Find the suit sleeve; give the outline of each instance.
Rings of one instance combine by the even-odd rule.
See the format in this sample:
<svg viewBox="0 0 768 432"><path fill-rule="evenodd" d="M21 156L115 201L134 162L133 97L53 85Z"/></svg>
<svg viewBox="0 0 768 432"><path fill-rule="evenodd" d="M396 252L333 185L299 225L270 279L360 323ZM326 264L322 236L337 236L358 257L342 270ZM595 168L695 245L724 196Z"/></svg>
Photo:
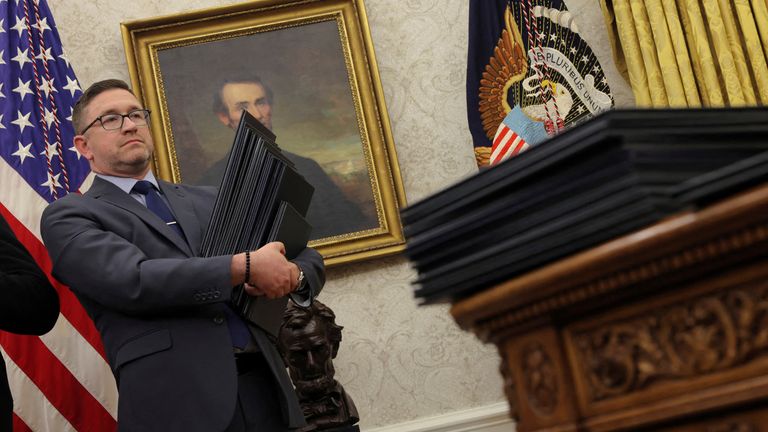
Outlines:
<svg viewBox="0 0 768 432"><path fill-rule="evenodd" d="M291 296L295 303L301 306L308 306L319 294L323 287L325 282L325 272L323 258L315 249L309 248L305 248L293 261L301 268L305 275L307 282L307 290L303 293L294 292Z"/></svg>
<svg viewBox="0 0 768 432"><path fill-rule="evenodd" d="M59 315L59 302L58 295L46 276L37 265L31 255L17 239L4 219L0 216L0 329L14 333L42 335L53 327Z"/></svg>
<svg viewBox="0 0 768 432"><path fill-rule="evenodd" d="M210 303L220 302L231 297L232 291L230 271L231 255L206 258L195 257L155 258L147 256L139 247L122 237L103 228L85 204L79 201L62 199L47 207L42 216L42 235L54 265L53 274L78 294L109 308L131 314L151 314Z"/></svg>

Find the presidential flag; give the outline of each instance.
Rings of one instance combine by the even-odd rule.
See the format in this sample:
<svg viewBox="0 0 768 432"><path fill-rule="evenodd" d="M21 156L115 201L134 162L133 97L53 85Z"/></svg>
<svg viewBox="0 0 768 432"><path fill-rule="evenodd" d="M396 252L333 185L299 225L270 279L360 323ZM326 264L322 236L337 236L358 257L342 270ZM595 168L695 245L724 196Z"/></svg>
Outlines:
<svg viewBox="0 0 768 432"><path fill-rule="evenodd" d="M81 94L81 89L62 47L51 12L44 0L0 0L0 213L54 284L60 297L61 312L53 331L41 337L23 336L0 332L0 351L4 357L14 404L14 431L112 431L116 429L117 392L97 330L71 291L54 280L50 275L52 264L41 241L39 216L49 203L70 193L77 193L90 180L88 164L73 147L74 130L71 124L72 107Z"/></svg>
<svg viewBox="0 0 768 432"><path fill-rule="evenodd" d="M469 2L469 35L467 79L467 98L468 120L473 140L477 162L481 167L515 155L574 124L613 106L613 100L608 83L601 66L591 49L581 36L578 26L562 0L485 0Z"/></svg>

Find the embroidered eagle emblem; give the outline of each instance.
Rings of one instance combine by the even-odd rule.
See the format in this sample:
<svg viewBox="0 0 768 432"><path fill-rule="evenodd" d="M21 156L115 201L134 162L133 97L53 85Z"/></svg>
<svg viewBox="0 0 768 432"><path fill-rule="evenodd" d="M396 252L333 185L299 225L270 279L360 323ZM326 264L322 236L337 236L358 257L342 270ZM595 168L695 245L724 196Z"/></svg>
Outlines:
<svg viewBox="0 0 768 432"><path fill-rule="evenodd" d="M512 108L509 104L507 95L511 86L523 80L528 72L528 62L522 38L509 8L507 8L505 14L505 25L494 52L487 65L480 81L479 94L479 108L484 132L489 139L493 139L499 125Z"/></svg>
<svg viewBox="0 0 768 432"><path fill-rule="evenodd" d="M559 1L527 7L510 1L504 11L502 32L484 68L478 84L478 110L483 132L494 147L475 146L475 152L478 166L484 166L491 162L496 163L542 141L567 127L613 106L613 98L599 62L586 42L581 38L572 14Z"/></svg>

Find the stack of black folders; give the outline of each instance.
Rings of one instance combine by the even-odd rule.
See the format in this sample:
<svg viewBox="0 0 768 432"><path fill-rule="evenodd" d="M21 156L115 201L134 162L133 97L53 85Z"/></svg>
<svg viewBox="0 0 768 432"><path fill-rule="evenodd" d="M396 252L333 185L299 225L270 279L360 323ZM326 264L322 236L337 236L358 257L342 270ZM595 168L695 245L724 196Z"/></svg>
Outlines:
<svg viewBox="0 0 768 432"><path fill-rule="evenodd" d="M284 156L275 143L275 135L244 110L222 180L210 222L202 242L201 255L207 257L237 253L256 249L272 241L282 241L285 245L287 258L292 259L305 248L312 228L305 218L314 189L295 169L294 164ZM275 336L282 321L287 297L271 300L261 296L249 296L241 285L235 288L232 300L236 310L247 320Z"/></svg>
<svg viewBox="0 0 768 432"><path fill-rule="evenodd" d="M738 109L616 110L601 114L517 156L481 172L403 210L402 217L406 239L406 254L419 274L415 284L415 296L423 303L454 301L569 255L648 225L679 211L700 206L766 180L768 171L768 110L761 108Z"/></svg>

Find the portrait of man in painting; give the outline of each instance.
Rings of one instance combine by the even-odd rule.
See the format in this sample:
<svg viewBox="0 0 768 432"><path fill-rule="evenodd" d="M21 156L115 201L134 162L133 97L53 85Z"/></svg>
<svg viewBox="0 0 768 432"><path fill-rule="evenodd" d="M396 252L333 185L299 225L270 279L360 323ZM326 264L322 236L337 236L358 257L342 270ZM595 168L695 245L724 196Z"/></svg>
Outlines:
<svg viewBox="0 0 768 432"><path fill-rule="evenodd" d="M324 21L184 45L158 51L158 57L180 179L186 183L219 185L242 111L246 110L277 135L276 142L300 173L316 188L307 218L313 228L311 240L342 236L379 227L368 160L369 154L363 143L338 27L336 21Z"/></svg>

